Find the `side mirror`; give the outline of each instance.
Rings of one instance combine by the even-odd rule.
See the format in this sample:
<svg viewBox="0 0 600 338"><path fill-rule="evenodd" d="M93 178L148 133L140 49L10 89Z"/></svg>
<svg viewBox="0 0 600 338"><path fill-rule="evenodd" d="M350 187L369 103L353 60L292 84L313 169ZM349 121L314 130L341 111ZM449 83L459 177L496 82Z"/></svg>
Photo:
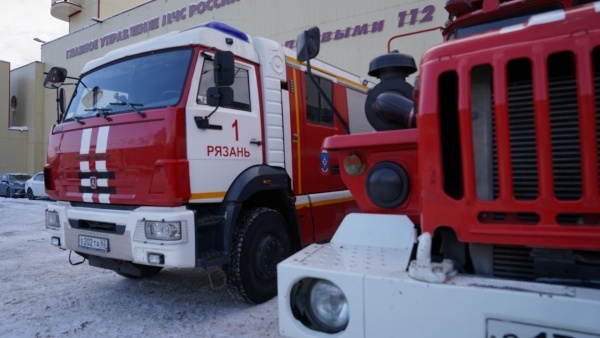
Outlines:
<svg viewBox="0 0 600 338"><path fill-rule="evenodd" d="M297 60L301 62L311 59L317 56L319 52L320 46L320 31L318 27L313 27L306 31L305 31L298 36L297 43Z"/></svg>
<svg viewBox="0 0 600 338"><path fill-rule="evenodd" d="M230 87L210 87L207 91L207 105L214 107L220 106L218 107L228 107L232 105L233 99L233 89Z"/></svg>
<svg viewBox="0 0 600 338"><path fill-rule="evenodd" d="M216 86L231 86L234 82L235 75L234 58L234 54L229 51L216 51L214 58L214 81Z"/></svg>
<svg viewBox="0 0 600 338"><path fill-rule="evenodd" d="M65 110L65 91L62 87L61 89L60 87L57 100L59 106L59 110L61 115L64 114Z"/></svg>
<svg viewBox="0 0 600 338"><path fill-rule="evenodd" d="M50 89L56 89L62 86L67 77L67 71L65 68L57 67L52 67L45 77L43 84L45 88Z"/></svg>

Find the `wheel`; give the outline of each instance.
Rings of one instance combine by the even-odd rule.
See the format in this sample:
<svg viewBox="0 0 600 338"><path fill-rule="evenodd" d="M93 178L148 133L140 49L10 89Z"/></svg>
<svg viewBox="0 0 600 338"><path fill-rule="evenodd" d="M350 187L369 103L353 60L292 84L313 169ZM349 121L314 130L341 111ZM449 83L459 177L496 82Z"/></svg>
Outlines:
<svg viewBox="0 0 600 338"><path fill-rule="evenodd" d="M119 271L114 271L119 275L128 278L133 279L137 279L148 278L153 276L157 274L163 269L162 267L150 266L138 264L133 264L132 262L132 265L141 270L141 276L134 275Z"/></svg>
<svg viewBox="0 0 600 338"><path fill-rule="evenodd" d="M28 188L27 193L27 198L30 200L35 200L36 198L33 194L32 189L30 188Z"/></svg>
<svg viewBox="0 0 600 338"><path fill-rule="evenodd" d="M255 304L262 303L277 295L277 264L293 253L286 222L280 214L274 210L261 207L242 211L237 223L233 238L231 258L226 268L228 275L228 292L233 295Z"/></svg>

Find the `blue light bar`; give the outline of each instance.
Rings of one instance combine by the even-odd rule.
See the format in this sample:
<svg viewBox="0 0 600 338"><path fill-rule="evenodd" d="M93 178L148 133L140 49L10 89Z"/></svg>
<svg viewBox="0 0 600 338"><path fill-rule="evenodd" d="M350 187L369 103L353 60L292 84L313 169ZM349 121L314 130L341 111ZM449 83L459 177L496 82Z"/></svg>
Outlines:
<svg viewBox="0 0 600 338"><path fill-rule="evenodd" d="M232 36L246 42L249 42L249 38L248 35L241 31L233 27L228 25L221 22L213 21L200 26L211 28Z"/></svg>

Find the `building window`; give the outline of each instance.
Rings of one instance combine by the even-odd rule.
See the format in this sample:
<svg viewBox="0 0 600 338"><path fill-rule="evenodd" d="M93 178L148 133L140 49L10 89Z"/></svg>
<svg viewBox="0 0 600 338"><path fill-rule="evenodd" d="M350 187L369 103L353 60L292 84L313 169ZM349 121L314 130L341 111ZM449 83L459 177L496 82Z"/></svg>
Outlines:
<svg viewBox="0 0 600 338"><path fill-rule="evenodd" d="M233 102L229 105L222 107L246 111L251 111L249 79L249 73L247 69L236 67L235 70L235 76L233 85L231 87L234 94ZM214 70L214 61L206 59L204 63L196 102L203 105L207 105L207 89L215 86L213 68Z"/></svg>
<svg viewBox="0 0 600 338"><path fill-rule="evenodd" d="M333 126L333 112L332 108L324 97L321 96L318 89L315 85L314 82L307 77L306 80L306 100L307 122L328 126ZM315 77L315 79L331 103L333 100L332 92L333 86L331 81L323 78Z"/></svg>

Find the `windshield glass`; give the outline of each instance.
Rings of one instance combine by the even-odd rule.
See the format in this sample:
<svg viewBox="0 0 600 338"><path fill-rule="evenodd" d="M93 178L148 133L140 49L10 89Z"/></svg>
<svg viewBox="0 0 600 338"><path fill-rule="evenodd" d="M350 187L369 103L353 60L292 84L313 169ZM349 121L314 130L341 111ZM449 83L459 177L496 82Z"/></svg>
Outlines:
<svg viewBox="0 0 600 338"><path fill-rule="evenodd" d="M12 181L25 181L31 178L32 177L26 174L12 174L14 175L9 175L9 180Z"/></svg>
<svg viewBox="0 0 600 338"><path fill-rule="evenodd" d="M142 110L175 105L180 101L193 50L187 48L147 54L111 64L87 74L81 78L75 91L64 120L77 119L109 114Z"/></svg>
<svg viewBox="0 0 600 338"><path fill-rule="evenodd" d="M527 21L532 15L551 11L561 9L564 7L559 3L551 3L545 5L539 6L515 13L511 13L507 15L493 18L489 20L477 23L477 24L469 26L459 27L453 32L449 39L463 38L472 35L492 30L523 23Z"/></svg>

